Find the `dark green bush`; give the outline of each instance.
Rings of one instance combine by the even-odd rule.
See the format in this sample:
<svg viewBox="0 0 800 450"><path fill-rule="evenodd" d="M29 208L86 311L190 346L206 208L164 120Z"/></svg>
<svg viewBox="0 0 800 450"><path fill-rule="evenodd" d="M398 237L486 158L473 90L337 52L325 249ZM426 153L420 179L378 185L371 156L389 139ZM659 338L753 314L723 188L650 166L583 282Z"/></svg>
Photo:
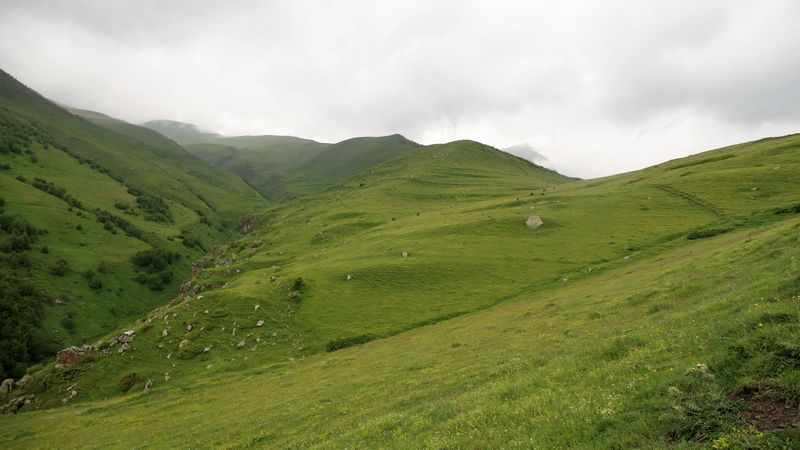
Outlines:
<svg viewBox="0 0 800 450"><path fill-rule="evenodd" d="M777 214L800 214L800 203L799 203L792 206L776 209L775 212Z"/></svg>
<svg viewBox="0 0 800 450"><path fill-rule="evenodd" d="M150 250L141 251L135 254L132 258L134 264L138 267L148 272L154 272L161 271L168 267L172 264L180 260L181 256L179 253L164 249L148 249Z"/></svg>
<svg viewBox="0 0 800 450"><path fill-rule="evenodd" d="M76 325L73 319L69 317L64 317L66 318L61 319L60 323L65 329L71 333L75 331Z"/></svg>
<svg viewBox="0 0 800 450"><path fill-rule="evenodd" d="M326 344L326 348L327 352L331 352L353 346L369 342L380 337L373 334L362 334L355 336L350 337L335 339L330 341Z"/></svg>
<svg viewBox="0 0 800 450"><path fill-rule="evenodd" d="M144 378L135 372L124 374L118 381L118 389L122 392L127 392L136 385L144 381Z"/></svg>
<svg viewBox="0 0 800 450"><path fill-rule="evenodd" d="M62 276L66 275L69 271L69 267L67 261L60 257L49 269L49 274L56 276Z"/></svg>
<svg viewBox="0 0 800 450"><path fill-rule="evenodd" d="M27 366L48 357L54 351L52 342L46 337L46 333L39 327L44 313L45 296L32 285L26 281L7 274L0 274L0 343L0 378L17 377L24 373Z"/></svg>
<svg viewBox="0 0 800 450"><path fill-rule="evenodd" d="M161 197L145 192L140 192L136 199L137 205L142 211L146 220L165 223L173 223L173 218L169 207Z"/></svg>
<svg viewBox="0 0 800 450"><path fill-rule="evenodd" d="M694 240L708 238L712 237L726 233L731 230L727 228L708 228L706 229L695 230L686 235L688 240Z"/></svg>

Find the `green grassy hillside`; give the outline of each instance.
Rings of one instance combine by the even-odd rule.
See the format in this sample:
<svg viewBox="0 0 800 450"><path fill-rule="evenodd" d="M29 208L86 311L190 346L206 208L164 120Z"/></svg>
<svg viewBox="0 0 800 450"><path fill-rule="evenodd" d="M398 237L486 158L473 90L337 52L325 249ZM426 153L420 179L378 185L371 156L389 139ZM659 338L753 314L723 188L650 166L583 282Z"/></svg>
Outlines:
<svg viewBox="0 0 800 450"><path fill-rule="evenodd" d="M266 205L266 201L239 178L204 163L173 142L152 131L94 113L85 113L89 121L62 109L20 83L4 72L0 72L0 193L2 200L2 253L3 327L2 376L20 376L25 366L67 345L80 343L103 334L168 301L190 269L191 262L233 233L240 217ZM132 256L157 248L181 255L167 267L135 265Z"/></svg>
<svg viewBox="0 0 800 450"><path fill-rule="evenodd" d="M288 136L247 136L225 137L220 135L202 132L192 125L173 121L150 121L144 125L186 146L188 150L208 163L235 173L271 200L282 200L298 197L323 190L366 169L394 158L416 148L417 144L399 135L380 137L361 137L350 139L334 144L320 143L315 141Z"/></svg>
<svg viewBox="0 0 800 450"><path fill-rule="evenodd" d="M796 415L800 389L796 341L800 326L797 305L800 293L798 189L800 135L724 148L639 171L597 180L574 181L470 140L420 148L365 171L324 192L266 209L255 232L205 255L183 296L128 327L137 333L130 351L103 357L99 351L78 366L32 372L30 387L6 397L34 394L26 411L59 403L68 385L77 392L66 408L1 417L3 446L83 445L88 430L95 446L208 446L444 448L479 447L563 448L704 446L764 448L797 445L797 434L775 431L775 421L754 420L759 405ZM533 231L524 224L529 215L539 215L545 224ZM95 344L105 349L124 328ZM146 379L155 383L142 393Z"/></svg>

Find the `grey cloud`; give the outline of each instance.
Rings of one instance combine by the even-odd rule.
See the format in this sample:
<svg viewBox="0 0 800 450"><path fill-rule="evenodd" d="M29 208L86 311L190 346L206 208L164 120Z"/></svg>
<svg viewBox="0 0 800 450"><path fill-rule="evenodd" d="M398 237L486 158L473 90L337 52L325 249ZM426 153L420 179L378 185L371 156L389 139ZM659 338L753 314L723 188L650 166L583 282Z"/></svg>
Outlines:
<svg viewBox="0 0 800 450"><path fill-rule="evenodd" d="M526 141L549 156L555 166L572 175L588 177L632 169L696 151L769 134L783 134L800 130L800 58L800 34L795 31L800 5L792 0L740 1L492 1L260 1L40 1L0 0L5 25L0 30L0 66L47 96L78 107L98 110L135 122L159 118L184 120L218 132L292 134L329 142L353 136L401 133L424 144L468 137L501 147Z"/></svg>

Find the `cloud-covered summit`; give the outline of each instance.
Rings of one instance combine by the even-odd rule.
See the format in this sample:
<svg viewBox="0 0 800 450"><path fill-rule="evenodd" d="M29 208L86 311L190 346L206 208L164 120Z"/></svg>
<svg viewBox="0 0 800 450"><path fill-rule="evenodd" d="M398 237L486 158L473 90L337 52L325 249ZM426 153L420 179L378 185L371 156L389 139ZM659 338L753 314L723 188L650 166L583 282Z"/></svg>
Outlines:
<svg viewBox="0 0 800 450"><path fill-rule="evenodd" d="M332 143L352 136L400 133L422 144L469 138L502 148L525 141L544 152L566 174L587 177L629 170L712 147L765 136L800 131L800 58L795 57L800 51L800 3L791 0L631 1L381 1L182 1L0 0L4 24L0 29L0 67L56 101L138 122L164 117L197 124L202 128L225 134L266 134L295 135Z"/></svg>

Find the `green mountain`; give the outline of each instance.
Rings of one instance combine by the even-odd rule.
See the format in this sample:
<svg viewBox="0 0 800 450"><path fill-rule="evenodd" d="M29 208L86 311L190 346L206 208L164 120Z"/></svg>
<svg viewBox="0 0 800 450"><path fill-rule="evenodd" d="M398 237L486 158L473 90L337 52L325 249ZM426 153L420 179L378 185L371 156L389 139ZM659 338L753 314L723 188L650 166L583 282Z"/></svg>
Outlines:
<svg viewBox="0 0 800 450"><path fill-rule="evenodd" d="M283 200L321 191L368 168L389 160L417 148L417 144L399 135L380 137L361 137L350 139L334 144L321 143L311 140L288 136L248 136L226 137L216 134L202 132L194 125L175 121L159 120L145 123L144 125L180 143L194 154L210 164L230 171L239 176L264 195L273 200Z"/></svg>
<svg viewBox="0 0 800 450"><path fill-rule="evenodd" d="M267 205L266 201L238 177L208 165L159 133L96 113L78 112L83 118L61 108L0 70L0 193L2 212L0 218L2 314L0 328L4 345L0 353L0 376L19 376L30 363L52 355L53 351L100 336L167 302L190 271L191 262L235 232L239 218Z"/></svg>
<svg viewBox="0 0 800 450"><path fill-rule="evenodd" d="M0 417L2 447L82 446L88 434L96 447L144 447L522 448L796 448L800 370L796 338L800 333L800 236L797 176L800 171L800 134L732 146L625 174L594 180L573 180L471 140L420 147L345 180L322 192L268 207L252 221L256 230L204 255L178 298L98 341L81 362L60 368L49 365L31 370L25 387L5 396L32 400L15 415ZM66 402L72 406L28 413Z"/></svg>

